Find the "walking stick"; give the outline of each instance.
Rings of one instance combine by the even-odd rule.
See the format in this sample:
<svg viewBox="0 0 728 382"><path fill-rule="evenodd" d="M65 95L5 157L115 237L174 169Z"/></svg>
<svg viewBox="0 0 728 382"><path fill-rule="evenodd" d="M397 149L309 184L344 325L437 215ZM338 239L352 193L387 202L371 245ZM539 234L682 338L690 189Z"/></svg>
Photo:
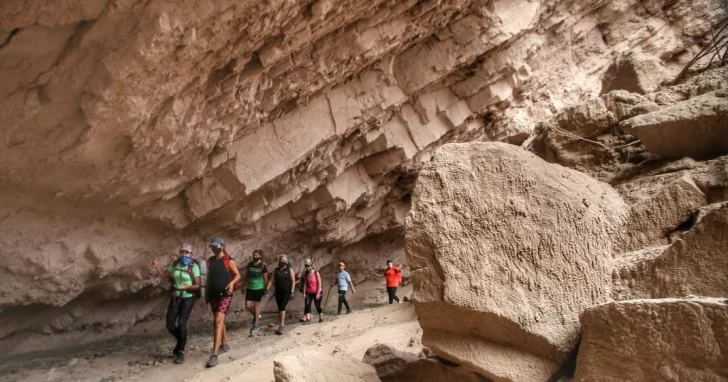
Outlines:
<svg viewBox="0 0 728 382"><path fill-rule="evenodd" d="M326 299L324 303L324 307L323 310L325 310L328 302L329 296L330 298L330 294L331 288L334 286L332 285L331 285L327 293L327 295Z"/></svg>

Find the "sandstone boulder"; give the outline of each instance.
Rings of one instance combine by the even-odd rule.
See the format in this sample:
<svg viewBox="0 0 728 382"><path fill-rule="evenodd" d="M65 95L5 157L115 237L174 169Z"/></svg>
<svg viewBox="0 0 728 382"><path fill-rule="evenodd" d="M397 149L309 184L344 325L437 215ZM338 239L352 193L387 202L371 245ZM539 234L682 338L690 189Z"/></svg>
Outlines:
<svg viewBox="0 0 728 382"><path fill-rule="evenodd" d="M613 278L615 282L615 299L684 297L690 295L713 296L713 297L728 296L728 257L725 252L728 247L728 202L723 202L702 208L696 219L696 223L690 230L675 237L675 242L670 245L638 251L616 260Z"/></svg>
<svg viewBox="0 0 728 382"><path fill-rule="evenodd" d="M375 368L369 365L348 356L338 355L329 355L314 351L309 351L302 354L285 356L274 360L274 370L275 382L339 382L344 381L379 382Z"/></svg>
<svg viewBox="0 0 728 382"><path fill-rule="evenodd" d="M650 113L640 115L623 121L620 125L625 131L639 138L649 151L663 157L690 157L698 159L707 158L714 156L728 154L728 107L728 90L721 90L701 95L682 102L671 105Z"/></svg>
<svg viewBox="0 0 728 382"><path fill-rule="evenodd" d="M374 366L380 378L388 377L398 373L406 369L408 364L416 361L419 359L415 354L399 351L385 344L378 344L369 348L364 355L363 362Z"/></svg>
<svg viewBox="0 0 728 382"><path fill-rule="evenodd" d="M724 299L706 299L674 299L652 300L639 300L610 303L587 310L582 316L583 331L574 381L728 381L728 336L728 302Z"/></svg>
<svg viewBox="0 0 728 382"><path fill-rule="evenodd" d="M674 231L681 225L689 220L694 212L707 203L706 197L689 175L685 175L665 185L660 184L660 177L647 180L654 180L657 186L644 182L642 191L649 186L657 189L653 194L635 202L630 207L626 227L616 239L616 252L629 252L650 246L659 245L665 245L669 243L669 234Z"/></svg>
<svg viewBox="0 0 728 382"><path fill-rule="evenodd" d="M668 74L665 68L657 58L640 52L631 52L621 57L620 57L609 67L604 75L602 82L602 94L607 93L613 90L624 90L635 93L644 94L653 92L659 88L662 81L666 78Z"/></svg>
<svg viewBox="0 0 728 382"><path fill-rule="evenodd" d="M491 143L449 144L440 148L420 172L412 202L413 207L406 221L406 251L409 264L413 270L414 300L423 332L423 343L438 355L494 380L523 381L548 380L577 344L580 330L578 316L583 309L610 301L611 285L609 270L612 253L612 236L623 223L626 208L621 198L612 188L581 173L551 164L515 146Z"/></svg>

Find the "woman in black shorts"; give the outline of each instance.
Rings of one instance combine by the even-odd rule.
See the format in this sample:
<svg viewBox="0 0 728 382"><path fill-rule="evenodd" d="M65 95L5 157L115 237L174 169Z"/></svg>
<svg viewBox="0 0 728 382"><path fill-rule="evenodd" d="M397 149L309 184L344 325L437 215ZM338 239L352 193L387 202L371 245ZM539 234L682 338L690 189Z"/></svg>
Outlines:
<svg viewBox="0 0 728 382"><path fill-rule="evenodd" d="M266 286L266 290L270 289L271 284L275 281L275 297L279 312L279 327L276 333L280 335L284 333L285 327L286 307L289 301L294 298L295 278L295 273L288 262L288 258L286 254L281 254L279 257L279 261L278 265L271 273L271 277L268 278L268 285Z"/></svg>

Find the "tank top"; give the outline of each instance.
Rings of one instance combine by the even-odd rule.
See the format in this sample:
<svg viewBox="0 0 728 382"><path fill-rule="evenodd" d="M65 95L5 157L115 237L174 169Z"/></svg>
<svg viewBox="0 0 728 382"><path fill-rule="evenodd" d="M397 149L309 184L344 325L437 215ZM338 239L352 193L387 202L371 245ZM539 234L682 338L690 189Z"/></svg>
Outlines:
<svg viewBox="0 0 728 382"><path fill-rule="evenodd" d="M209 259L208 279L209 287L209 296L214 299L231 296L225 289L231 280L231 274L225 266L224 257L218 259L215 255Z"/></svg>
<svg viewBox="0 0 728 382"><path fill-rule="evenodd" d="M257 264L254 262L250 262L248 266L248 283L247 288L250 290L261 290L265 288L264 274L268 273L267 270L266 264L261 261Z"/></svg>
<svg viewBox="0 0 728 382"><path fill-rule="evenodd" d="M311 272L306 275L306 293L313 294L317 293L318 291L318 281L316 276L316 272L317 271L313 270Z"/></svg>
<svg viewBox="0 0 728 382"><path fill-rule="evenodd" d="M276 267L274 276L275 278L275 291L281 290L290 291L292 286L290 274L290 264L287 264L283 267L279 267L281 266Z"/></svg>

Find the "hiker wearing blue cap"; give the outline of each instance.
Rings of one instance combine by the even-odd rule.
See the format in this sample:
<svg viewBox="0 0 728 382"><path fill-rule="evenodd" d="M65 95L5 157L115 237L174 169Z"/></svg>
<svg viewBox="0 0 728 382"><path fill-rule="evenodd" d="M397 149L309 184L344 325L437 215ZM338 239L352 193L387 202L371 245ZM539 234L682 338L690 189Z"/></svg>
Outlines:
<svg viewBox="0 0 728 382"><path fill-rule="evenodd" d="M225 249L224 239L217 237L211 241L210 248L214 255L207 260L208 275L208 299L214 318L214 341L212 354L207 364L208 367L215 367L218 363L218 354L229 351L225 323L226 314L231 306L233 293L238 287L241 276L236 264Z"/></svg>
<svg viewBox="0 0 728 382"><path fill-rule="evenodd" d="M166 269L161 268L158 259L154 259L152 264L159 274L164 277L169 278L172 283L172 293L166 315L166 327L177 341L173 353L175 357L174 364L180 364L184 362L184 354L187 338L187 323L196 299L199 295L201 283L200 279L201 275L200 268L196 261L192 258L192 245L184 244L180 247L178 259Z"/></svg>

